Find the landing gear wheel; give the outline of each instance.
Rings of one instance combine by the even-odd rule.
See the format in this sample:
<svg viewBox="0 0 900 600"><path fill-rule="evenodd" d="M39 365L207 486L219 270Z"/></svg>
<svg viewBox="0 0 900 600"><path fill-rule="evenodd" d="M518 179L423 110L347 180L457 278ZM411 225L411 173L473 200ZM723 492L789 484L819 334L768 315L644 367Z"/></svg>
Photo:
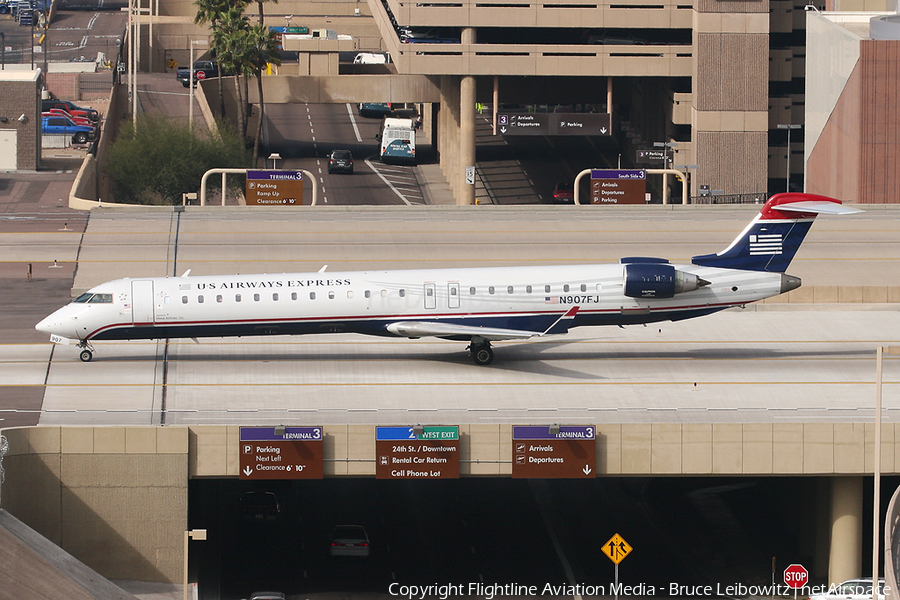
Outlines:
<svg viewBox="0 0 900 600"><path fill-rule="evenodd" d="M494 356L490 345L486 344L480 344L482 345L473 346L471 352L471 356L475 364L482 366L490 365L493 360Z"/></svg>
<svg viewBox="0 0 900 600"><path fill-rule="evenodd" d="M80 353L79 357L82 362L89 362L92 360L92 356L93 356L91 351L87 349L83 349Z"/></svg>

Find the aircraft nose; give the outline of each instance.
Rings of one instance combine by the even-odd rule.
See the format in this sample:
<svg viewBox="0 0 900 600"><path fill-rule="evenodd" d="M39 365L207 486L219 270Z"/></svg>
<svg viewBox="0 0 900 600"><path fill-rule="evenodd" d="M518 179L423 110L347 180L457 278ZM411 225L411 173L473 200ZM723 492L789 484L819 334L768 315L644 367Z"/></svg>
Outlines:
<svg viewBox="0 0 900 600"><path fill-rule="evenodd" d="M45 333L52 333L51 318L47 317L35 325L35 330Z"/></svg>

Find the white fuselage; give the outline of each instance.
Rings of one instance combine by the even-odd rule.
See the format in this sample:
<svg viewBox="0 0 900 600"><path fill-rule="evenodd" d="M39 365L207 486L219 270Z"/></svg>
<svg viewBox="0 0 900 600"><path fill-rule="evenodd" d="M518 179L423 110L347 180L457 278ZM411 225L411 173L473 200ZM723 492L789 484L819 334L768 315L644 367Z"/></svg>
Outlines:
<svg viewBox="0 0 900 600"><path fill-rule="evenodd" d="M442 323L543 332L572 307L579 307L571 326L643 323L688 318L768 298L786 291L783 274L674 264L675 269L700 277L710 284L666 298L634 298L623 295L623 264L476 268L176 277L114 280L97 286L79 300L58 310L39 323L36 329L71 340L218 337L235 335L352 332L380 335L396 335L387 328L395 322ZM439 335L450 338L463 338L467 335Z"/></svg>

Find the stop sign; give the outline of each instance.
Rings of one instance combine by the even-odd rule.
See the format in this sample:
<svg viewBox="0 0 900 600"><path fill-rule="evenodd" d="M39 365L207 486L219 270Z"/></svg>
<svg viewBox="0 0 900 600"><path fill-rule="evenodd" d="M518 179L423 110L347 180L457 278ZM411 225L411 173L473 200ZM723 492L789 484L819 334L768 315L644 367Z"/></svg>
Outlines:
<svg viewBox="0 0 900 600"><path fill-rule="evenodd" d="M792 564L784 570L784 581L787 586L794 589L801 588L808 583L809 578L809 574L806 568L799 564Z"/></svg>
<svg viewBox="0 0 900 600"><path fill-rule="evenodd" d="M204 79L206 76L205 72L203 71L198 71L196 74L197 79Z"/></svg>

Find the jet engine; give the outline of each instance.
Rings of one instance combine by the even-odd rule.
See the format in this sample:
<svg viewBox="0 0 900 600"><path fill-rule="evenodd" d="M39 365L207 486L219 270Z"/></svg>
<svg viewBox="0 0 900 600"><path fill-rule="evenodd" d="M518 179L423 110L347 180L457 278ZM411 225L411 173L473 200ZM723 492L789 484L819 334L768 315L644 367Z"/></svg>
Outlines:
<svg viewBox="0 0 900 600"><path fill-rule="evenodd" d="M672 264L652 263L632 263L624 265L624 295L633 298L671 298L676 294L696 290L711 283L693 274L678 270Z"/></svg>

